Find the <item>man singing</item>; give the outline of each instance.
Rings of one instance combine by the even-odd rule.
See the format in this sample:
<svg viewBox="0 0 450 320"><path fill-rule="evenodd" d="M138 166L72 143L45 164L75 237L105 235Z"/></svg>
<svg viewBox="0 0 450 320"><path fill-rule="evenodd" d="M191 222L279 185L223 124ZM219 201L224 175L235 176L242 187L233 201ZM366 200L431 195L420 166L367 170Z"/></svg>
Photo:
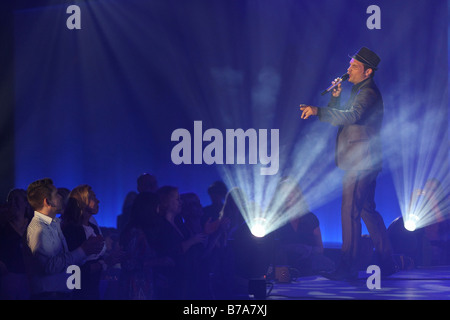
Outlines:
<svg viewBox="0 0 450 320"><path fill-rule="evenodd" d="M391 249L384 222L380 214L376 211L374 198L375 194L376 178L382 167L382 154L380 138L380 132L383 116L383 102L381 94L373 79L376 70L380 60L377 54L363 46L351 59L347 72L349 76L348 81L353 83L350 97L346 105L340 106L340 95L342 90L340 82L333 90L328 107L323 108L300 104L301 119L307 119L311 116L317 116L320 120L339 127L336 142L335 160L337 166L344 171L341 213L342 225L342 260L337 269L329 278L340 280L349 280L357 277L358 248L361 236L361 217L369 232L379 257L379 262L382 275L392 274L395 270L391 255Z"/></svg>

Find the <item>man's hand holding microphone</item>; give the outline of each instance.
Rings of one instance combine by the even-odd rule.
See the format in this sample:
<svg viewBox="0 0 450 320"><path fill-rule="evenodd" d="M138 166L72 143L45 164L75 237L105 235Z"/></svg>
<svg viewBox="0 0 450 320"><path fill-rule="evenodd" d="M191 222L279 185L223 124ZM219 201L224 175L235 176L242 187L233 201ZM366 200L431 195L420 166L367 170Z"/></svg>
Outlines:
<svg viewBox="0 0 450 320"><path fill-rule="evenodd" d="M336 98L340 96L342 90L341 83L346 80L348 76L344 78L346 79L340 78L336 78L333 82L332 80L332 85L326 90L323 92L325 93L329 92L331 89L332 96ZM300 104L300 110L302 111L301 118L302 119L307 119L311 116L316 116L318 113L318 108L314 106L304 105L306 104Z"/></svg>

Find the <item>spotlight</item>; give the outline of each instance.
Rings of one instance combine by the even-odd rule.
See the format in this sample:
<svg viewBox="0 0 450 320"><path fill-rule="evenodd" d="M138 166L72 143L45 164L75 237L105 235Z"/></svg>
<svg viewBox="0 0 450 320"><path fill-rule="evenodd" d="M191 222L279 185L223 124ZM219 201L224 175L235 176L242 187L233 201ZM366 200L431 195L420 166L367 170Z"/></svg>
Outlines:
<svg viewBox="0 0 450 320"><path fill-rule="evenodd" d="M260 238L265 236L267 234L266 223L267 225L266 219L262 218L255 218L252 223L250 230L252 234L256 237Z"/></svg>
<svg viewBox="0 0 450 320"><path fill-rule="evenodd" d="M419 217L415 215L410 215L406 221L405 220L404 225L405 229L412 232L413 230L414 232L417 226L417 222L419 221Z"/></svg>

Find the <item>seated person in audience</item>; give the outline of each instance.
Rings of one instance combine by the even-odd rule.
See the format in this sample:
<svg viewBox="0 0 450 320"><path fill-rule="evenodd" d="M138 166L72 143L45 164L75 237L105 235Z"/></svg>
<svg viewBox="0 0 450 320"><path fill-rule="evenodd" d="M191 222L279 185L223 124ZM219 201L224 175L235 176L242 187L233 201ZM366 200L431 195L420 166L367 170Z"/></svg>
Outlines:
<svg viewBox="0 0 450 320"><path fill-rule="evenodd" d="M124 200L122 207L122 211L117 217L116 222L117 230L120 234L123 230L124 228L127 224L129 220L133 203L135 200L138 194L134 191L129 191L131 192L128 192Z"/></svg>
<svg viewBox="0 0 450 320"><path fill-rule="evenodd" d="M211 204L203 208L203 212L202 223L205 224L208 220L213 221L217 220L219 216L220 211L222 210L225 198L228 192L227 186L221 181L215 181L212 185L208 187L208 194L211 200Z"/></svg>
<svg viewBox="0 0 450 320"><path fill-rule="evenodd" d="M151 244L158 240L155 236L158 224L157 220L161 218L158 214L160 199L155 193L145 192L138 195L133 204L130 214L130 219L120 236L120 245L125 254L121 262L120 287L121 298L129 300L141 300L156 299L153 270L154 267L165 267L170 268L174 266L174 261L168 257L157 257L155 250Z"/></svg>
<svg viewBox="0 0 450 320"><path fill-rule="evenodd" d="M25 189L14 189L9 192L7 199L6 209L3 213L5 216L4 222L0 224L0 259L4 264L4 271L0 283L0 299L3 300L9 299L22 300L29 298L29 285L23 255L23 236L31 219L29 219L29 211L33 212L28 202Z"/></svg>
<svg viewBox="0 0 450 320"><path fill-rule="evenodd" d="M100 253L104 245L103 240L99 238L92 237L84 241L77 247L72 250L69 250L65 239L61 229L59 218L56 218L56 214L60 213L62 208L61 197L58 193L51 179L45 178L34 182L29 185L27 189L27 197L30 204L35 210L34 215L27 228L26 238L27 248L26 263L27 269L30 274L31 288L31 299L71 299L71 290L67 285L67 280L69 276L67 272L67 268L72 265L81 265L86 258L91 255Z"/></svg>
<svg viewBox="0 0 450 320"><path fill-rule="evenodd" d="M181 203L182 203L179 217L182 218L183 222L189 233L191 235L204 232L201 220L203 216L203 209L201 204L200 199L197 194L193 193L184 193L180 195Z"/></svg>
<svg viewBox="0 0 450 320"><path fill-rule="evenodd" d="M302 191L297 184L287 178L282 180L279 185L276 192L275 197L282 201L283 205L280 209L280 213L286 219L286 223L276 231L276 235L279 241L278 264L286 264L299 270L300 275L316 274L322 272L330 272L334 270L334 262L322 254L324 252L319 221L315 214L309 211L308 205Z"/></svg>
<svg viewBox="0 0 450 320"><path fill-rule="evenodd" d="M96 300L100 299L100 293L99 291L101 272L106 269L106 265L103 259L103 256L106 250L103 239L98 226L90 222L91 216L97 214L99 210L99 201L91 187L87 185L79 185L70 192L67 204L62 221L62 230L68 246L68 250L74 250L88 239L93 238L101 239L103 244L101 251L97 253L89 255L84 259L84 263L80 266L81 272L81 289L74 291L73 299L81 299Z"/></svg>
<svg viewBox="0 0 450 320"><path fill-rule="evenodd" d="M449 194L445 192L441 182L437 179L432 178L426 181L423 189L415 190L411 198L410 207L414 206L420 217L429 221L422 228L420 234L422 235L421 240L421 261L416 261L421 265L425 266L434 265L444 265L450 263L450 222L448 214L450 202ZM415 211L411 208L410 213Z"/></svg>
<svg viewBox="0 0 450 320"><path fill-rule="evenodd" d="M138 193L147 192L156 192L158 188L158 182L156 176L148 173L142 173L137 179L137 187Z"/></svg>
<svg viewBox="0 0 450 320"><path fill-rule="evenodd" d="M67 204L70 192L71 191L67 188L63 187L58 187L57 190L58 194L61 196L62 200L62 209L60 213L60 217L61 219L64 213L64 210Z"/></svg>
<svg viewBox="0 0 450 320"><path fill-rule="evenodd" d="M155 268L155 273L160 277L164 277L166 282L165 287L159 287L160 291L159 299L181 299L186 298L186 279L187 275L186 272L191 266L187 265L189 250L195 245L206 242L207 236L203 233L201 233L190 236L184 225L179 223L181 221L177 217L181 210L181 201L178 188L170 186L165 186L158 189L157 193L161 201L159 209L159 214L165 219L161 219L158 228L158 242L155 243L155 249L158 257L170 257L176 264L173 268Z"/></svg>

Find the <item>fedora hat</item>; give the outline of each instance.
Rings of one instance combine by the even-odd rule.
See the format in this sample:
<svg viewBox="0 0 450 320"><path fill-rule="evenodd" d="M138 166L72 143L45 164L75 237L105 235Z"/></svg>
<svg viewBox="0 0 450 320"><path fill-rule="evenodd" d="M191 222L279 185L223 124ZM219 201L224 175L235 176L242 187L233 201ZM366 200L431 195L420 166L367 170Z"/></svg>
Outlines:
<svg viewBox="0 0 450 320"><path fill-rule="evenodd" d="M362 47L358 52L351 56L350 55L348 56L357 60L370 68L374 69L372 70L377 70L377 67L380 61L381 60L377 54L366 47Z"/></svg>

